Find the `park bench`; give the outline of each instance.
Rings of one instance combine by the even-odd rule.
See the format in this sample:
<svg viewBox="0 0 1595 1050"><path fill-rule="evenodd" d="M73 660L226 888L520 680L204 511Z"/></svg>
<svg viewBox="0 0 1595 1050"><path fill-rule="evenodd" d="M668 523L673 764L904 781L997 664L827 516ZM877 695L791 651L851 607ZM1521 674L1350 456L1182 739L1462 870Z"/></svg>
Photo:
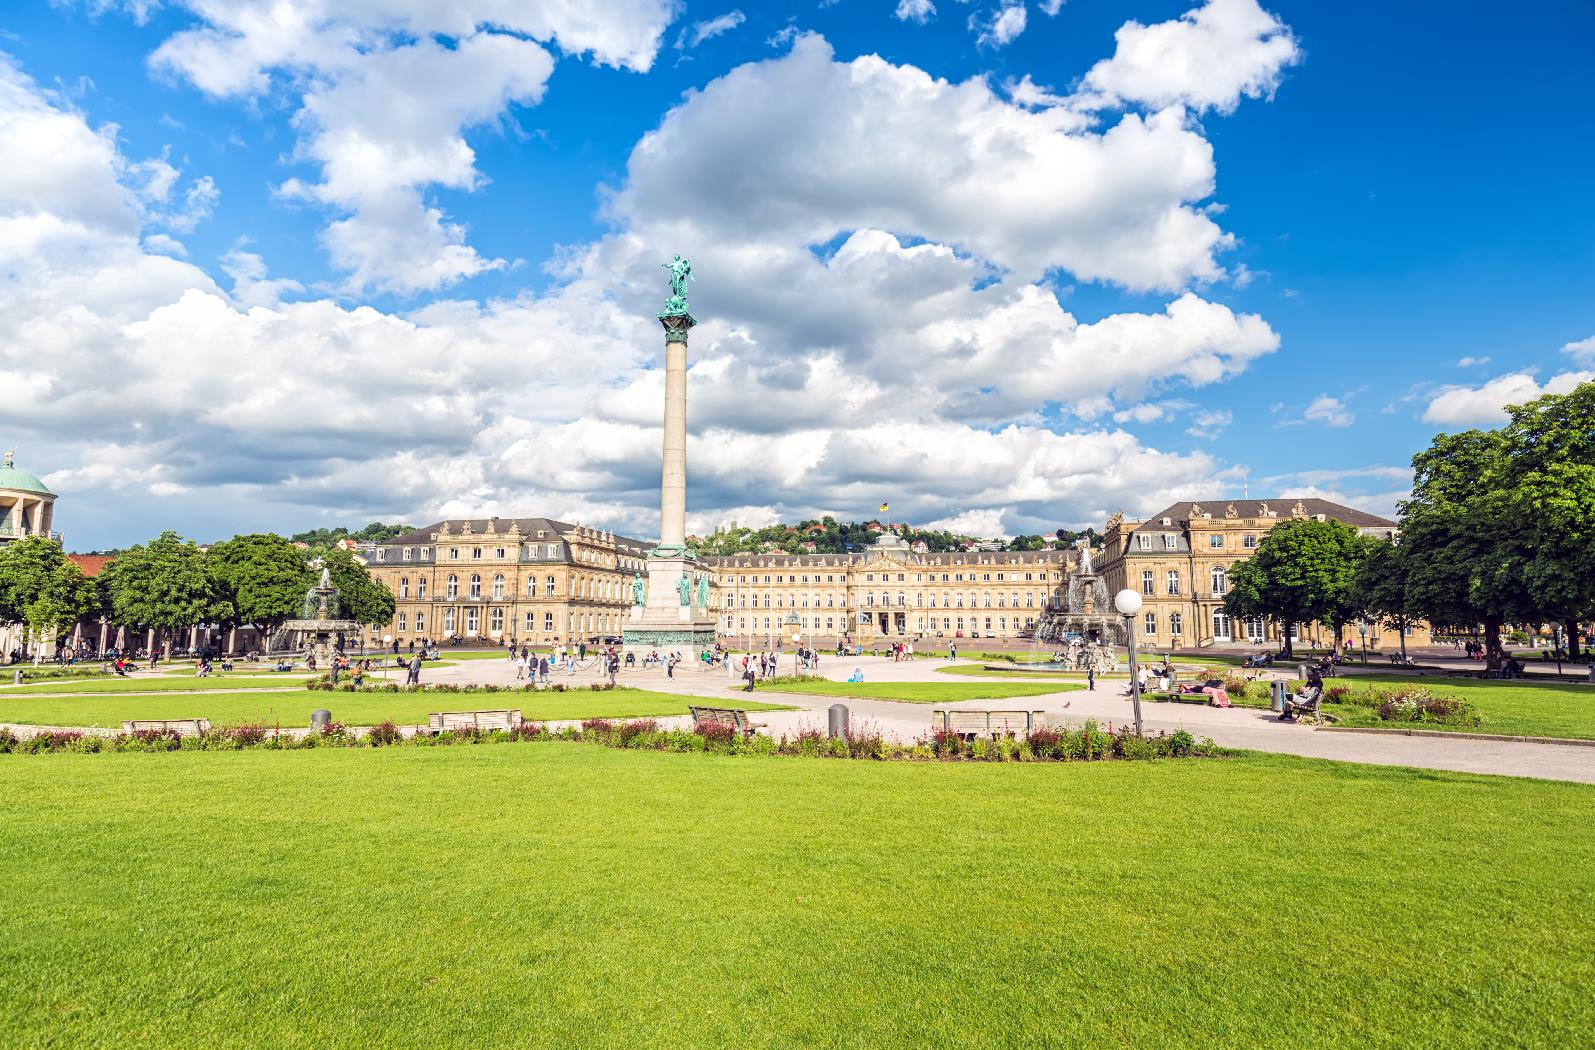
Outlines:
<svg viewBox="0 0 1595 1050"><path fill-rule="evenodd" d="M1393 652L1389 654L1389 660L1391 664L1401 666L1411 666L1414 662L1411 657L1398 652Z"/></svg>
<svg viewBox="0 0 1595 1050"><path fill-rule="evenodd" d="M199 736L210 730L210 721L204 718L156 720L124 720L122 724L122 732L129 735L140 731L175 732L181 736Z"/></svg>
<svg viewBox="0 0 1595 1050"><path fill-rule="evenodd" d="M523 724L521 710L500 709L496 710L439 712L429 714L427 730L429 735L436 735L442 732L469 728L484 731L502 730L508 731Z"/></svg>
<svg viewBox="0 0 1595 1050"><path fill-rule="evenodd" d="M714 722L731 725L745 737L752 737L758 728L766 728L766 724L751 722L745 710L711 707L688 706L694 726L707 722Z"/></svg>
<svg viewBox="0 0 1595 1050"><path fill-rule="evenodd" d="M1027 737L1033 730L1046 724L1044 712L1040 710L998 711L951 709L937 709L932 711L933 728L971 738L979 736L998 737L1016 735L1022 730Z"/></svg>

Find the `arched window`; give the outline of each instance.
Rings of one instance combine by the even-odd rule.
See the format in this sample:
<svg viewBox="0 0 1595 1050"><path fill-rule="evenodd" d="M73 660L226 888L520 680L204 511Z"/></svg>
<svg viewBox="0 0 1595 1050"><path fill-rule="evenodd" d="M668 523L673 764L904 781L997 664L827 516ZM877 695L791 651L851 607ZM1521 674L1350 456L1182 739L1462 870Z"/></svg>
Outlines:
<svg viewBox="0 0 1595 1050"><path fill-rule="evenodd" d="M897 596L897 605L900 607L906 606L906 595L900 591Z"/></svg>
<svg viewBox="0 0 1595 1050"><path fill-rule="evenodd" d="M1172 596L1181 594L1181 589L1180 572L1177 570L1170 570L1167 574L1167 593Z"/></svg>
<svg viewBox="0 0 1595 1050"><path fill-rule="evenodd" d="M409 592L410 582L408 577L401 577L399 581L399 593L398 597L402 599L409 597Z"/></svg>
<svg viewBox="0 0 1595 1050"><path fill-rule="evenodd" d="M444 616L444 633L451 635L455 632L456 620L454 608L450 607L445 609Z"/></svg>
<svg viewBox="0 0 1595 1050"><path fill-rule="evenodd" d="M450 599L458 598L458 579L456 575L451 574L447 577L446 584L446 597ZM447 628L452 631L452 625Z"/></svg>
<svg viewBox="0 0 1595 1050"><path fill-rule="evenodd" d="M479 615L479 607L471 606L466 609L466 635L470 637L476 636L478 632L480 624Z"/></svg>
<svg viewBox="0 0 1595 1050"><path fill-rule="evenodd" d="M1214 566L1210 571L1211 582L1211 592L1213 596L1221 596L1227 592L1227 573L1223 567Z"/></svg>
<svg viewBox="0 0 1595 1050"><path fill-rule="evenodd" d="M550 575L546 577L545 590L545 596L551 598L555 596L555 589L556 585L554 576Z"/></svg>
<svg viewBox="0 0 1595 1050"><path fill-rule="evenodd" d="M495 574L492 583L492 596L497 599L502 599L505 595L505 577L501 574Z"/></svg>
<svg viewBox="0 0 1595 1050"><path fill-rule="evenodd" d="M479 574L472 574L469 581L469 597L473 598L477 598L481 597L481 578Z"/></svg>

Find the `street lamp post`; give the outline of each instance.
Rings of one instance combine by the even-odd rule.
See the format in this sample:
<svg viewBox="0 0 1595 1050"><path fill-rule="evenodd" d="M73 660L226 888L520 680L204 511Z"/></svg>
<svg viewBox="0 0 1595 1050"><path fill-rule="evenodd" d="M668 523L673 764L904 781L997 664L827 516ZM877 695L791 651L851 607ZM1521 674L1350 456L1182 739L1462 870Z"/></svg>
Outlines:
<svg viewBox="0 0 1595 1050"><path fill-rule="evenodd" d="M1127 588L1118 592L1114 601L1115 607L1125 620L1131 685L1131 693L1134 715L1136 735L1143 735L1140 701L1140 689L1135 642L1134 617L1142 609L1142 600L1140 594L1133 589Z"/></svg>
<svg viewBox="0 0 1595 1050"><path fill-rule="evenodd" d="M1369 633L1369 623L1365 620L1359 620L1358 629L1361 637L1362 653L1362 663L1366 668L1367 662L1367 641Z"/></svg>

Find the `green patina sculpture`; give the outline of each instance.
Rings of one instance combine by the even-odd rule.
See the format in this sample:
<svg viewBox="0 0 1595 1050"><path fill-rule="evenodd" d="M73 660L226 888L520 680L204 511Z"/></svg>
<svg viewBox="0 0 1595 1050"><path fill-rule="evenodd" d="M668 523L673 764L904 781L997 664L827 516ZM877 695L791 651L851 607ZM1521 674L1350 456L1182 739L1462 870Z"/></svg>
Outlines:
<svg viewBox="0 0 1595 1050"><path fill-rule="evenodd" d="M658 317L663 318L690 315L686 294L686 283L692 279L692 267L690 261L682 258L679 254L675 254L672 261L661 265L670 272L671 295Z"/></svg>
<svg viewBox="0 0 1595 1050"><path fill-rule="evenodd" d="M641 606L645 604L645 585L643 577L640 573L636 573L632 582L633 604L636 606Z"/></svg>
<svg viewBox="0 0 1595 1050"><path fill-rule="evenodd" d="M682 574L678 579L677 587L680 606L687 606L690 604L692 587L691 582L686 574Z"/></svg>
<svg viewBox="0 0 1595 1050"><path fill-rule="evenodd" d="M698 577L697 584L697 605L702 608L707 608L709 604L709 579L707 574L702 574Z"/></svg>

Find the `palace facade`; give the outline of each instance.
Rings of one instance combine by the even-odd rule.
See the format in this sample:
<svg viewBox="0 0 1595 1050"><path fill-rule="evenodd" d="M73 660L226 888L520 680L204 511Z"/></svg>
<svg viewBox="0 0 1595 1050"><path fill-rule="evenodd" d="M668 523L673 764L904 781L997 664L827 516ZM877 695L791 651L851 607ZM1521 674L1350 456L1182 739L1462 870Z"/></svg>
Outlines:
<svg viewBox="0 0 1595 1050"><path fill-rule="evenodd" d="M1368 536L1394 542L1400 529L1395 521L1320 499L1262 501L1242 499L1176 503L1142 521L1126 521L1121 511L1108 518L1104 549L1097 566L1112 593L1128 587L1141 594L1144 605L1137 624L1138 642L1153 648L1175 649L1216 645L1282 645L1281 624L1263 616L1236 622L1223 611L1230 567L1252 556L1263 537L1282 521L1303 518L1342 521ZM1330 629L1317 623L1293 625L1293 640L1318 648L1333 641ZM1428 644L1429 632L1425 626L1408 629L1408 644ZM1380 625L1371 624L1368 645L1379 642Z"/></svg>
<svg viewBox="0 0 1595 1050"><path fill-rule="evenodd" d="M715 575L713 603L719 612L718 632L723 639L754 645L796 636L821 644L845 637L862 644L923 638L1015 638L1034 632L1049 611L1060 604L1073 551L916 553L898 536L888 531L863 551L840 554L746 554L702 559Z"/></svg>
<svg viewBox="0 0 1595 1050"><path fill-rule="evenodd" d="M387 586L397 601L393 622L368 634L368 644L381 646L384 635L400 644L457 637L476 642L513 640L539 644L618 636L631 605L631 579L644 568L648 545L615 534L546 518L487 518L445 520L370 546L367 567L372 576Z"/></svg>

